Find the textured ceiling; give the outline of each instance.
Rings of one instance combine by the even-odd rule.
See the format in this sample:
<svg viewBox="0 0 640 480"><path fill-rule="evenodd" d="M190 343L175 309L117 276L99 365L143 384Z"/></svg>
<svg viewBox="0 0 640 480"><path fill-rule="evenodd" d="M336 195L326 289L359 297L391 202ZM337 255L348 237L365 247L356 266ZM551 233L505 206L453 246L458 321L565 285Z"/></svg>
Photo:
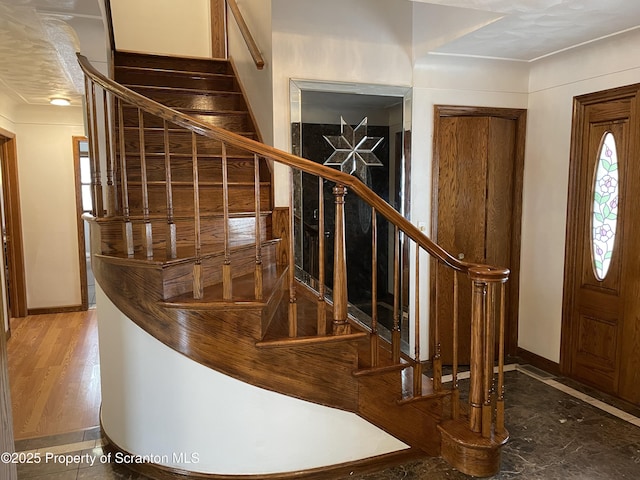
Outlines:
<svg viewBox="0 0 640 480"><path fill-rule="evenodd" d="M528 62L588 42L636 28L640 25L640 0L412 0L414 4L414 54L417 60L429 53L496 58ZM0 90L19 103L44 104L53 96L63 96L71 99L74 104L80 105L83 86L82 78L74 54L79 48L93 62L106 62L104 32L99 0L0 0ZM390 2L403 2L409 0L386 0Z"/></svg>
<svg viewBox="0 0 640 480"><path fill-rule="evenodd" d="M101 27L102 18L97 0L0 0L0 89L15 100L30 104L47 104L50 98L56 96L70 99L73 104L80 105L83 92L83 78L76 59L76 52L80 50L80 41L75 29L85 30L79 24L88 22Z"/></svg>
<svg viewBox="0 0 640 480"><path fill-rule="evenodd" d="M466 18L473 19L480 12L495 14L493 20L488 22L485 19L474 28L468 28L462 35L432 49L436 53L530 61L553 54L581 44L636 28L640 25L640 1L635 0L412 0L417 3L424 3L427 12L434 6L456 7L457 21L464 25Z"/></svg>

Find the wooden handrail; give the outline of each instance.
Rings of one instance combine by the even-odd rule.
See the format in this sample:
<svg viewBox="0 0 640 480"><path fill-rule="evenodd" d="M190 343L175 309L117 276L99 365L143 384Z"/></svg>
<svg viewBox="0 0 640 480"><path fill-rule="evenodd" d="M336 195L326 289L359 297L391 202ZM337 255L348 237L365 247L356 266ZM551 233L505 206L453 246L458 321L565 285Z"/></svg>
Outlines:
<svg viewBox="0 0 640 480"><path fill-rule="evenodd" d="M277 149L218 127L201 122L192 117L165 106L131 90L104 76L93 67L85 56L78 54L78 61L84 73L96 84L132 105L145 110L149 113L206 137L215 139L269 159L345 186L371 206L381 215L419 245L442 263L457 271L468 273L471 267L481 267L476 264L460 261L435 243L379 196L356 177L312 161ZM486 275L507 278L510 270L489 266L483 266Z"/></svg>
<svg viewBox="0 0 640 480"><path fill-rule="evenodd" d="M227 0L227 3L234 17L256 66L260 70L264 68L265 62L263 57L250 31L238 6L235 0Z"/></svg>

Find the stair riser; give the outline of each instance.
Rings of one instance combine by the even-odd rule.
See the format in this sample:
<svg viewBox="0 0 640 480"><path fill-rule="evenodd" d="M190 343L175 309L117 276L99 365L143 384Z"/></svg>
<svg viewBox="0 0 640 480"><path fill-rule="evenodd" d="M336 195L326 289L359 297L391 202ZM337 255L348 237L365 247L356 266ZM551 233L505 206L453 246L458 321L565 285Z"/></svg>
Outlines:
<svg viewBox="0 0 640 480"><path fill-rule="evenodd" d="M221 113L209 112L205 113L199 112L186 111L184 112L197 120L204 123L225 129L251 137L255 136L255 129L248 113L249 112L229 112ZM130 127L135 128L134 132L137 137L139 123L137 110L127 107L123 110L123 120L125 127ZM163 123L162 119L144 114L143 117L144 126L148 129L159 129L162 134ZM168 127L174 130L169 133L172 137L177 127L168 121ZM183 130L182 133L190 136L190 132Z"/></svg>
<svg viewBox="0 0 640 480"><path fill-rule="evenodd" d="M233 76L226 75L198 74L175 72L155 72L152 74L144 70L132 69L124 67L116 67L115 79L117 82L127 86L153 86L204 90L223 91L238 91L238 85Z"/></svg>
<svg viewBox="0 0 640 480"><path fill-rule="evenodd" d="M124 228L121 222L101 223L100 227L101 243L101 252L107 255L127 255L125 242L123 236ZM202 217L201 222L201 247L203 252L221 251L224 247L223 218L218 217ZM255 217L231 217L229 221L229 243L230 247L252 244L255 244ZM177 218L175 222L176 226L177 247L182 256L192 256L195 252L195 236L193 219L187 219ZM168 243L168 231L166 219L153 219L151 223L153 245L154 251L166 251ZM139 253L143 252L145 247L144 232L144 223L140 221L135 221L132 226L134 251ZM260 233L262 241L270 240L272 236L271 231L271 216L262 214L261 219Z"/></svg>
<svg viewBox="0 0 640 480"><path fill-rule="evenodd" d="M359 385L359 408L358 413L364 418L386 431L391 432L399 439L412 446L419 448L431 456L440 456L440 437L437 427L440 422L442 410L442 398L431 398L408 404L398 405L397 401L401 396L402 387L401 378L398 372L389 372L376 375L358 377Z"/></svg>
<svg viewBox="0 0 640 480"><path fill-rule="evenodd" d="M189 58L183 58L164 56L133 54L128 54L125 52L116 52L114 63L119 66L144 67L151 69L155 69L175 71L212 73L217 74L233 74L229 61Z"/></svg>
<svg viewBox="0 0 640 480"><path fill-rule="evenodd" d="M183 155L191 155L192 151L192 135L190 131L184 130L173 130L168 132L170 152L174 154ZM160 153L164 153L164 132L161 128L157 128L146 126L144 130L144 137L145 153L155 154ZM199 155L222 155L221 142L218 140L197 136L196 141L197 150ZM139 130L136 123L135 127L127 128L124 135L126 152L136 154L140 151ZM247 126L241 115L237 117L231 116L224 116L220 117L222 124L227 119L233 123ZM246 155L248 152L235 148L227 148L227 154L232 156L237 155ZM118 133L115 140L119 142L120 138Z"/></svg>
<svg viewBox="0 0 640 480"><path fill-rule="evenodd" d="M240 93L215 92L203 93L194 93L186 91L168 91L138 86L134 86L133 90L166 106L179 110L183 109L204 111L205 112L246 111L246 106L243 98Z"/></svg>
<svg viewBox="0 0 640 480"><path fill-rule="evenodd" d="M241 213L255 211L254 186L230 185L228 190L229 208L229 213ZM222 214L224 210L223 205L223 189L221 185L209 185L205 186L201 184L199 190L199 207L200 215L215 214ZM194 199L192 186L177 186L173 185L174 215L179 216L195 216ZM150 215L166 215L167 211L166 203L166 190L164 185L148 185L148 193L149 211ZM129 206L131 215L143 215L142 193L141 189L130 183L129 190ZM269 185L261 185L260 192L261 210L271 210L271 194Z"/></svg>
<svg viewBox="0 0 640 480"><path fill-rule="evenodd" d="M254 162L252 158L227 157L227 174L229 183L239 182L250 183L254 182ZM220 157L200 157L198 164L198 177L201 182L221 182L222 176L222 161ZM193 170L191 158L177 157L172 155L170 161L172 182L193 182ZM165 181L166 177L165 168L165 158L163 154L146 155L147 182ZM132 182L141 182L141 176L140 159L138 155L127 155L127 179ZM269 181L268 175L263 175L263 181ZM261 165L262 170L268 171L265 165Z"/></svg>
<svg viewBox="0 0 640 480"><path fill-rule="evenodd" d="M163 270L163 298L167 300L186 293L193 292L193 278L194 264L190 262L166 266ZM239 251L233 251L230 257L232 277L236 278L254 272L256 268L255 252L250 249L244 249ZM202 260L203 282L205 288L222 282L222 268L225 261L223 254ZM275 262L275 245L269 244L262 249L263 265L270 265Z"/></svg>

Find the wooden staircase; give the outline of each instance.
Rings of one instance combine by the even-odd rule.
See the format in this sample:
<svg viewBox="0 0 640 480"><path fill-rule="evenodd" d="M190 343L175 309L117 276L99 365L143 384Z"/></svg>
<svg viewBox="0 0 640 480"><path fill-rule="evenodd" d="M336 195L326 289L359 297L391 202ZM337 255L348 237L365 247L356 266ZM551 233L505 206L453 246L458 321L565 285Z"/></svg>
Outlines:
<svg viewBox="0 0 640 480"><path fill-rule="evenodd" d="M432 456L442 455L463 472L479 476L491 475L499 469L500 448L509 436L504 429L502 375L493 383L494 337L503 334L504 314L499 299L509 271L459 262L428 239L355 178L263 145L230 61L186 59L115 52L114 82L99 75L82 56L79 60L86 75L95 208L91 217L92 267L102 290L125 315L161 342L197 362L242 381L308 401L354 412L416 449ZM334 278L332 303L325 298L324 287L316 292L294 278L292 223L287 211L274 210L271 164L274 160L336 182L335 273L345 276L343 215L346 185L395 227L396 246L401 231L434 258L471 280L474 296L474 319L477 329L476 357L488 357L473 364L469 407L458 402L457 365L452 386L443 387L437 346L427 373L420 359L419 328L416 324L415 356L400 352L398 305L390 341L380 338L375 317L369 327L347 315L346 281ZM396 289L399 263L396 250Z"/></svg>

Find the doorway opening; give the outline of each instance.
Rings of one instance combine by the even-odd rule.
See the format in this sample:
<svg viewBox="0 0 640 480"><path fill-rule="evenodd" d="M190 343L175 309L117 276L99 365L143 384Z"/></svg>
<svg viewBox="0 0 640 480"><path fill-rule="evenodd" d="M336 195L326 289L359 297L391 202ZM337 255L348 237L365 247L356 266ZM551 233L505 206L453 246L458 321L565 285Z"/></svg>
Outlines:
<svg viewBox="0 0 640 480"><path fill-rule="evenodd" d="M91 254L89 224L82 219L83 213L92 213L91 180L91 171L88 139L84 137L73 137L74 167L76 178L76 203L78 227L78 236L81 294L82 302L82 310L95 307L95 278L91 269Z"/></svg>
<svg viewBox="0 0 640 480"><path fill-rule="evenodd" d="M410 164L410 118L411 90L406 87L334 83L292 80L290 84L292 135L292 150L294 154L356 176L406 218L410 217L410 203L408 183ZM393 272L394 252L394 232L379 215L377 220L376 267L372 266L373 251L371 225L371 208L354 195L346 195L345 210L349 314L370 326L372 310L372 268L376 269L377 278L375 295L378 319L383 336L393 328L394 298ZM317 178L297 171L294 175L294 213L296 276L316 290L318 286L319 258L325 258L325 289L330 299L333 280L333 222L334 200L331 182L323 182L325 221L325 231L319 232L319 186ZM408 261L408 243L401 238L401 274L399 294L401 339L404 351L409 352L409 314ZM340 148L345 141L351 145L352 151L362 155L356 163L352 155L341 155ZM324 255L319 255L320 235L324 236ZM359 151L357 145L363 145L363 151Z"/></svg>

